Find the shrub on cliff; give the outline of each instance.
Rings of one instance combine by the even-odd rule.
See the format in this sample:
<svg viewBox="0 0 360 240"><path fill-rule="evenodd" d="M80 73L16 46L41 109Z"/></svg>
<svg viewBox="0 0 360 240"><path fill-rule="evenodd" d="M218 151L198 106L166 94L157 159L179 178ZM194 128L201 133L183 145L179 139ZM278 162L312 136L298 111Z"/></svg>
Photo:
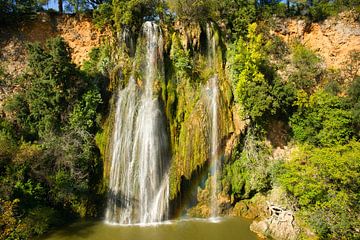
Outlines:
<svg viewBox="0 0 360 240"><path fill-rule="evenodd" d="M292 90L288 84L282 83L280 79L277 78L272 68L269 67L268 60L268 56L266 52L267 46L270 42L264 42L261 34L257 34L256 31L257 25L252 23L249 27L247 36L236 41L229 54L230 60L230 66L232 73L232 83L236 102L240 103L244 110L244 114L250 118L254 123L259 122L268 117L276 114L280 111L288 109L292 102Z"/></svg>
<svg viewBox="0 0 360 240"><path fill-rule="evenodd" d="M313 92L314 88L320 81L321 73L322 75L321 59L311 50L299 43L296 43L292 50L292 65L294 69L289 77L289 81L294 85L296 89L306 91L308 94Z"/></svg>
<svg viewBox="0 0 360 240"><path fill-rule="evenodd" d="M244 146L233 153L232 157L233 161L226 165L224 173L225 174L224 183L230 186L230 193L237 199L244 199L251 198L255 193L267 191L271 186L271 172L275 162L270 161L269 157L271 154L271 149L259 137L254 135L250 130L245 139Z"/></svg>

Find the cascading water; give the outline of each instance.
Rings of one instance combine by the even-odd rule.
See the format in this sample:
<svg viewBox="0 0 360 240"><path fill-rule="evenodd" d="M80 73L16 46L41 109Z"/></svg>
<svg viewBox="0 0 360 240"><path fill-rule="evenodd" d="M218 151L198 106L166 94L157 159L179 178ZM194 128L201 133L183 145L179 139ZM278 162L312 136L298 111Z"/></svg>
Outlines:
<svg viewBox="0 0 360 240"><path fill-rule="evenodd" d="M217 192L218 186L218 174L220 170L218 151L219 144L218 139L218 84L218 79L216 71L209 81L211 92L210 108L211 118L211 155L211 200L210 198L211 217L214 218L218 216ZM208 23L206 27L207 42L208 46L207 50L208 66L211 68L216 69L216 40L214 35L212 23Z"/></svg>
<svg viewBox="0 0 360 240"><path fill-rule="evenodd" d="M146 55L142 65L143 76L143 90L139 90L134 78L130 78L127 87L119 91L118 95L113 139L112 158L109 187L109 197L106 212L106 219L108 223L120 224L149 223L159 222L168 218L169 201L169 179L168 174L169 154L168 140L163 115L160 110L158 100L153 91L153 85L159 75L163 75L162 46L162 36L160 28L154 22L145 22L142 29L142 34L146 41L145 51Z"/></svg>

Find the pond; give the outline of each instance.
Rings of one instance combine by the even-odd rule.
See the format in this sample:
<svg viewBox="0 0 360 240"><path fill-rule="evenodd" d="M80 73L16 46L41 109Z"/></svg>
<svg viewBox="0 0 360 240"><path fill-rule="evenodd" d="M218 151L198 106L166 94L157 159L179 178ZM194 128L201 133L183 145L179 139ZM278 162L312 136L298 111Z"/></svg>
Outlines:
<svg viewBox="0 0 360 240"><path fill-rule="evenodd" d="M89 221L77 222L64 228L53 232L42 239L49 240L84 240L82 239L91 240L163 240L218 240L222 239L241 240L255 240L259 238L249 229L250 222L240 218L234 217L227 217L225 218L218 218L214 220L208 219L186 219L170 221L167 221L160 224L146 225L130 225L125 226L113 225L109 225L100 221Z"/></svg>

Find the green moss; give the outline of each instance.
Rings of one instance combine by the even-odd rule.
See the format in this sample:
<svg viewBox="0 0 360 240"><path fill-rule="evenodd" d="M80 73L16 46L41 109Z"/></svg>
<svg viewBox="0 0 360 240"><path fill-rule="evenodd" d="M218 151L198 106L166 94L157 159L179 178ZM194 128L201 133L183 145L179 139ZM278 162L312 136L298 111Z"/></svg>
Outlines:
<svg viewBox="0 0 360 240"><path fill-rule="evenodd" d="M182 176L189 180L196 169L203 167L206 162L209 158L210 144L210 136L211 122L208 104L209 99L205 89L209 79L216 73L219 79L219 88L221 92L219 102L219 134L220 139L226 139L229 133L233 131L231 110L232 98L231 87L223 69L222 48L217 47L216 69L208 67L207 58L198 52L193 52L191 56L185 53L180 42L181 37L179 33L172 34L172 42L170 58L172 70L168 77L170 80L167 85L167 101L166 114L170 120L170 131L173 150L173 157L170 172L170 198L174 199L180 190L180 185ZM221 39L220 35L216 32L216 41L218 46ZM191 68L182 68L188 64L190 64ZM179 56L185 58L179 60Z"/></svg>
<svg viewBox="0 0 360 240"><path fill-rule="evenodd" d="M100 151L101 159L103 160L104 166L104 177L108 174L105 174L107 172L106 170L107 160L109 156L110 143L111 129L110 124L111 126L111 124L108 118L103 125L101 130L95 135L95 142Z"/></svg>

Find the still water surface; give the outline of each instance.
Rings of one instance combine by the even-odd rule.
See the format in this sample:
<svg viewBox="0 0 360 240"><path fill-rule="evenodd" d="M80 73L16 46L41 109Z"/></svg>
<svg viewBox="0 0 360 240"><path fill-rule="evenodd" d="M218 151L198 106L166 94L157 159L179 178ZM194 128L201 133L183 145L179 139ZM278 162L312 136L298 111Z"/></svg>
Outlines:
<svg viewBox="0 0 360 240"><path fill-rule="evenodd" d="M104 222L96 221L77 222L63 229L54 232L42 239L49 240L103 240L221 240L225 239L240 240L257 240L256 235L249 230L249 222L240 218L233 217L231 218L222 218L215 221L202 219L190 219L171 221L156 225L138 226L140 225L124 226L117 226L105 224Z"/></svg>

